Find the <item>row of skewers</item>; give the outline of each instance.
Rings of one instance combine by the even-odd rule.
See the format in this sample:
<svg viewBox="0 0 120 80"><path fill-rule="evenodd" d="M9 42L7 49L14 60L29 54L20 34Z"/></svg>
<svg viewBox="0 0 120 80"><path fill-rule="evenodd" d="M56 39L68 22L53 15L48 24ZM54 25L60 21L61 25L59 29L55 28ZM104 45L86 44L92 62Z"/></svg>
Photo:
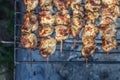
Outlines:
<svg viewBox="0 0 120 80"><path fill-rule="evenodd" d="M37 30L39 34L40 38L40 44L39 46L40 54L44 57L48 59L50 55L52 55L55 51L57 42L61 41L61 46L60 50L62 53L62 41L69 38L69 37L71 33L75 41L78 39L79 39L79 34L81 31L83 27L84 29L82 35L82 39L83 45L81 54L86 58L88 58L95 52L97 43L95 41L96 37L99 32L99 30L102 35L102 49L107 53L111 51L112 49L117 48L116 31L117 33L115 22L119 15L119 7L118 0L86 0L85 3L84 8L81 6L82 0L37 0L24 0L27 12L24 16L24 22L22 26L22 30L21 43L23 47L30 49L35 49L37 46L37 38L33 31L36 31ZM41 8L38 14L38 19L36 16L33 11L38 5L38 3L41 7ZM100 16L101 20L101 21L99 25L96 24L96 21ZM68 10L69 6L72 10L72 14L70 17L70 14ZM53 2L54 4L54 5L57 9L57 12L54 12L53 7ZM55 34L56 32L55 38L51 36L54 31L55 28ZM83 17L85 21L85 22L83 25ZM102 8L102 13L100 13L100 11ZM75 42L74 46L77 44Z"/></svg>

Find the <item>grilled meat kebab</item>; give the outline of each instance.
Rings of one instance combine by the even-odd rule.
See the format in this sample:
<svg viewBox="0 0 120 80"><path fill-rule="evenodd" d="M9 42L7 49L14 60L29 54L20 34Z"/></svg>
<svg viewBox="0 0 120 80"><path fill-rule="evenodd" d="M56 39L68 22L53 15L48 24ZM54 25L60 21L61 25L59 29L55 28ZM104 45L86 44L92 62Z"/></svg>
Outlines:
<svg viewBox="0 0 120 80"><path fill-rule="evenodd" d="M92 23L91 19L90 21L87 21L82 35L83 48L82 49L82 55L86 58L90 57L95 51L96 49L96 44L95 40L98 33L98 29L96 25L93 23Z"/></svg>

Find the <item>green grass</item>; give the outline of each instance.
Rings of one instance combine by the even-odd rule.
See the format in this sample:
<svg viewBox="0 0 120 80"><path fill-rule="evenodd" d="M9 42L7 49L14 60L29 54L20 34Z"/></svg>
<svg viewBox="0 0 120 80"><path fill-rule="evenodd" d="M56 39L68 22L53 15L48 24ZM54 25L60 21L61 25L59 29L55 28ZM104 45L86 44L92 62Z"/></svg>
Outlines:
<svg viewBox="0 0 120 80"><path fill-rule="evenodd" d="M6 73L11 75L11 78L8 80L13 80L13 78L11 74L13 73L14 65L14 45L11 45L7 46L7 44L4 44L0 43L0 67L3 66L7 67L7 71L0 73L0 75L6 74ZM1 1L0 2L0 8L5 10L6 14L6 19L5 19L7 23L8 26L6 30L7 30L7 33L3 33L8 35L10 39L7 40L13 41L14 39L14 13L13 6L10 6L14 4L15 3L12 3L6 1L8 0L3 0ZM15 1L13 0L11 0L11 2Z"/></svg>
<svg viewBox="0 0 120 80"><path fill-rule="evenodd" d="M1 52L0 61L0 67L3 65L9 64L9 66L8 66L11 72L13 70L13 66L14 56L14 48L12 47L3 47L1 43L0 45L0 54Z"/></svg>

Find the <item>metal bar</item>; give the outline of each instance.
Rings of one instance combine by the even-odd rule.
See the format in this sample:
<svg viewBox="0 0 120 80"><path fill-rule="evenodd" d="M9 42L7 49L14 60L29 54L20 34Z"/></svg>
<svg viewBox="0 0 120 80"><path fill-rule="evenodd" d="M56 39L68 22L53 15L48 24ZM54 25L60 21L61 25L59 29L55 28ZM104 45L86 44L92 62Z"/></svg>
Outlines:
<svg viewBox="0 0 120 80"><path fill-rule="evenodd" d="M120 64L120 61L88 61L88 63L99 64ZM46 64L46 61L32 61L34 62L28 61L17 61L16 64L32 64L30 63L35 64L41 64L42 63ZM50 61L47 63L76 63L85 64L87 62L83 61Z"/></svg>
<svg viewBox="0 0 120 80"><path fill-rule="evenodd" d="M23 25L21 24L17 24L15 25L21 27ZM120 27L115 27L118 29L120 29ZM119 18L120 18L120 17L119 16Z"/></svg>
<svg viewBox="0 0 120 80"><path fill-rule="evenodd" d="M16 12L16 14L25 14L27 12ZM34 14L38 14L38 12L34 12ZM117 17L120 18L120 15ZM100 16L101 16L101 15L100 14Z"/></svg>
<svg viewBox="0 0 120 80"><path fill-rule="evenodd" d="M2 41L4 40L0 41L1 43L6 44L14 44L14 41ZM74 41L73 40L75 39L71 38L67 39L69 40L64 40L64 43L68 42L69 44L69 42L73 43ZM101 39L96 39L96 42L100 41L99 42L98 44L101 44L102 43ZM78 43L82 43L82 40L80 39L75 41ZM119 45L120 41L119 43L120 39L117 39ZM15 42L18 44L21 42L19 41ZM38 37L36 38L40 38L42 37ZM38 43L40 43L39 40ZM70 40L72 41L67 41ZM17 38L16 37L16 39L17 39Z"/></svg>
<svg viewBox="0 0 120 80"><path fill-rule="evenodd" d="M68 40L71 40L71 42L74 42L74 39L73 38L69 38L69 39L63 41L63 42L67 42ZM79 38L78 40L76 40L76 42L80 42L81 41L82 44L82 38ZM102 43L102 40L101 39L95 39L97 43L97 41L100 41ZM118 43L120 43L119 41L120 41L120 38L116 38L117 41L118 41ZM16 39L19 39L20 40L20 36L16 36ZM42 38L43 37L37 36L38 39ZM18 44L20 41L17 41ZM39 42L39 41L38 41ZM70 42L70 41L69 42Z"/></svg>
<svg viewBox="0 0 120 80"><path fill-rule="evenodd" d="M74 50L71 50L63 49L63 52L74 52ZM96 51L95 54L107 54L104 52L100 52ZM120 52L109 52L109 54L120 54ZM26 49L22 47L19 48L15 48L16 50L21 49ZM80 51L76 50L75 52L79 53L77 52L79 52L80 54L81 50ZM60 49L56 49L56 51L60 51ZM40 50L38 48L34 50Z"/></svg>
<svg viewBox="0 0 120 80"><path fill-rule="evenodd" d="M16 0L15 0L14 5L14 13L15 11L14 16L14 69L13 73L14 77L13 76L14 80L16 80L16 48L15 50L16 44L16 36L15 38L16 34Z"/></svg>
<svg viewBox="0 0 120 80"><path fill-rule="evenodd" d="M73 40L75 39L71 38L67 40L64 40L63 43L66 44L70 44L68 43L73 44L74 44L74 41ZM103 44L102 43L101 39L96 39L96 43L99 45ZM82 44L82 40L80 39L78 40L76 40L76 44ZM119 42L117 43L120 44L120 39L115 39ZM18 44L21 42L19 41L15 42ZM36 37L39 39L41 37ZM9 41L7 42L11 42L13 41ZM40 41L37 42L40 43ZM60 42L57 43L60 44Z"/></svg>

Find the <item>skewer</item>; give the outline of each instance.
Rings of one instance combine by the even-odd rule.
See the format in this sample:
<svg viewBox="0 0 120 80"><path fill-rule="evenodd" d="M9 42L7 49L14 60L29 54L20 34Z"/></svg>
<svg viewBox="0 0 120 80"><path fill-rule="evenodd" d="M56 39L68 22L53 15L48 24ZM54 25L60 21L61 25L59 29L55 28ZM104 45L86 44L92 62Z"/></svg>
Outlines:
<svg viewBox="0 0 120 80"><path fill-rule="evenodd" d="M109 56L109 52L107 52L107 56Z"/></svg>
<svg viewBox="0 0 120 80"><path fill-rule="evenodd" d="M76 47L76 39L74 39L74 50Z"/></svg>
<svg viewBox="0 0 120 80"><path fill-rule="evenodd" d="M49 58L48 56L46 59L47 64L48 64Z"/></svg>
<svg viewBox="0 0 120 80"><path fill-rule="evenodd" d="M86 63L86 67L88 67L88 58L85 58Z"/></svg>
<svg viewBox="0 0 120 80"><path fill-rule="evenodd" d="M75 54L76 43L76 39L74 39L74 52Z"/></svg>
<svg viewBox="0 0 120 80"><path fill-rule="evenodd" d="M46 59L46 76L47 74L46 78L49 80L49 78L48 67L49 55Z"/></svg>
<svg viewBox="0 0 120 80"><path fill-rule="evenodd" d="M30 49L30 57L31 65L30 63L31 68L31 72L32 70L32 49Z"/></svg>
<svg viewBox="0 0 120 80"><path fill-rule="evenodd" d="M62 52L62 47L63 41L61 40L60 44L61 42L60 48L60 52Z"/></svg>
<svg viewBox="0 0 120 80"><path fill-rule="evenodd" d="M30 49L30 70L31 70L30 74L30 78L32 78L32 71L33 73L32 68L32 49Z"/></svg>

